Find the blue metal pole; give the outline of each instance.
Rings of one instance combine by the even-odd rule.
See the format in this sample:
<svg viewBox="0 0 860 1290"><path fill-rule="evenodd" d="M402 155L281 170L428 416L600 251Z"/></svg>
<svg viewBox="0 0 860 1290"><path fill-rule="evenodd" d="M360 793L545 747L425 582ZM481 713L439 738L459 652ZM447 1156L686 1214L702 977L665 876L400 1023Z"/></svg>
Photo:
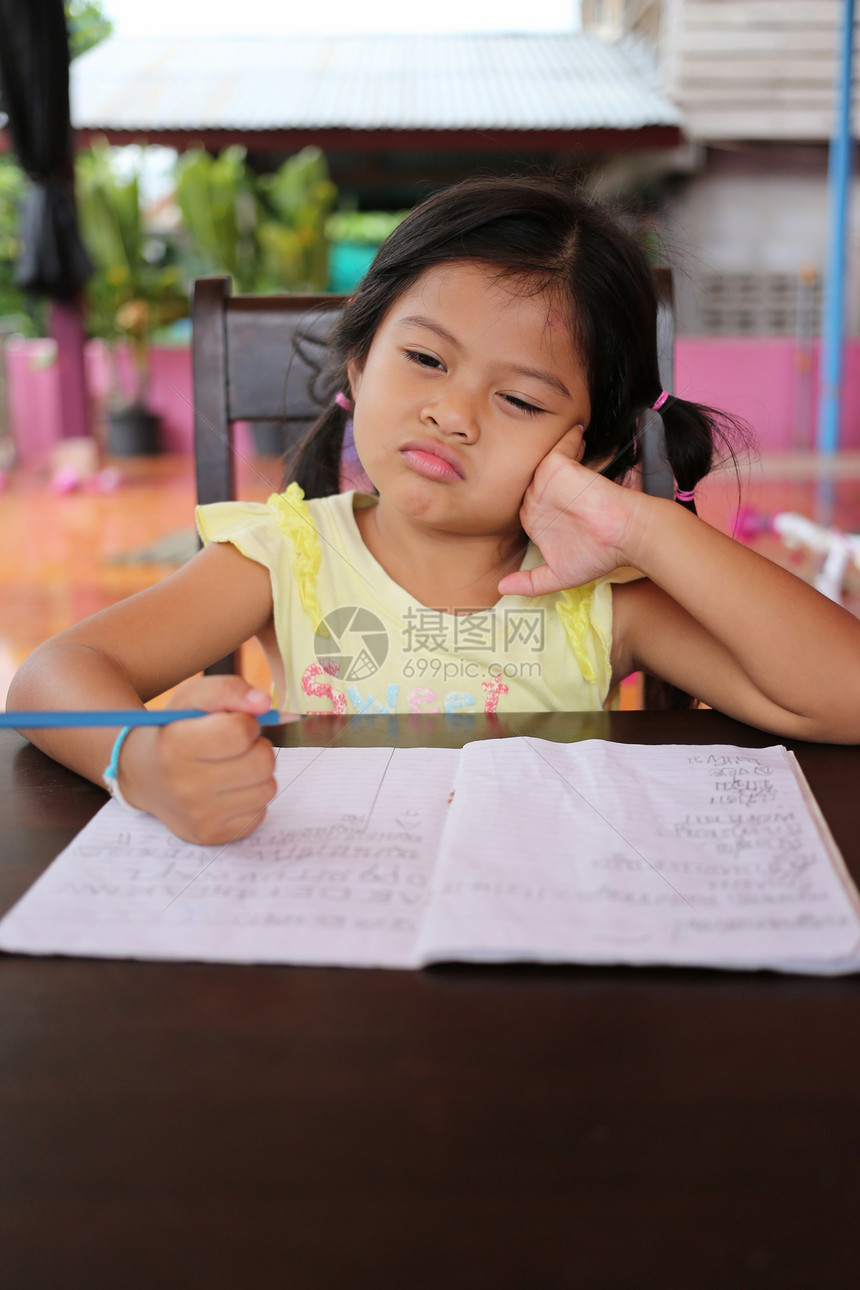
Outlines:
<svg viewBox="0 0 860 1290"><path fill-rule="evenodd" d="M854 0L845 0L841 58L841 76L835 127L830 146L828 186L829 190L829 240L822 333L821 382L818 427L818 448L822 454L831 456L837 451L839 440L843 365L847 229L852 155L851 113Z"/></svg>

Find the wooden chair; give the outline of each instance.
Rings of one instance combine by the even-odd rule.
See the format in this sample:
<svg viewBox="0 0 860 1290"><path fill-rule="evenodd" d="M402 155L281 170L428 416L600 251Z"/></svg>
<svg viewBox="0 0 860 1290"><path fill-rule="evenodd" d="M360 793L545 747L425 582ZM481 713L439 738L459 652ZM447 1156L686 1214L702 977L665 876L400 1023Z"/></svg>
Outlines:
<svg viewBox="0 0 860 1290"><path fill-rule="evenodd" d="M192 364L194 415L194 444L198 503L202 504L235 499L235 457L233 429L235 422L285 423L288 438L293 441L321 412L326 392L317 389L317 366L334 314L346 300L343 295L232 295L229 276L197 278L192 291Z"/></svg>
<svg viewBox="0 0 860 1290"><path fill-rule="evenodd" d="M237 421L284 424L286 442L295 442L321 412L327 394L318 385L318 363L323 353L325 338L345 297L341 295L232 295L229 276L197 278L192 288L192 376L194 411L194 448L198 504L235 499L235 461L234 426ZM231 654L206 669L207 674L228 674L237 671L237 658Z"/></svg>
<svg viewBox="0 0 860 1290"><path fill-rule="evenodd" d="M664 442L662 420L657 413L648 413L645 418L642 433L642 490L654 496L673 497L675 482L666 457ZM669 268L657 267L654 272L659 298L657 327L658 357L661 383L664 390L672 391L674 387L674 365L675 319L672 274Z"/></svg>
<svg viewBox="0 0 860 1290"><path fill-rule="evenodd" d="M651 495L674 498L675 481L666 456L662 418L656 413L648 413L645 418L642 431L642 489ZM658 358L661 383L664 390L674 390L675 311L672 272L669 268L657 267L654 272L659 297L658 314ZM642 674L641 705L647 711L662 711L689 707L689 698L683 692L656 677Z"/></svg>

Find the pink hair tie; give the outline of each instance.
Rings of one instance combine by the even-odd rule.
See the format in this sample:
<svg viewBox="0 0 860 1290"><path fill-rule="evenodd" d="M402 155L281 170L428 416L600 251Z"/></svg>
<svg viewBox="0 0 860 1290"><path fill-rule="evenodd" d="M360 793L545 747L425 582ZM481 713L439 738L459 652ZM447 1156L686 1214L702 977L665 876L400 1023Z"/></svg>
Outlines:
<svg viewBox="0 0 860 1290"><path fill-rule="evenodd" d="M683 491L675 489L675 499L682 502L693 501L695 496L695 490Z"/></svg>
<svg viewBox="0 0 860 1290"><path fill-rule="evenodd" d="M339 391L335 394L335 402L339 407L345 411L350 411L352 408L352 402L343 392Z"/></svg>
<svg viewBox="0 0 860 1290"><path fill-rule="evenodd" d="M658 411L663 407L669 397L669 392L664 390L661 393L651 406L651 410Z"/></svg>

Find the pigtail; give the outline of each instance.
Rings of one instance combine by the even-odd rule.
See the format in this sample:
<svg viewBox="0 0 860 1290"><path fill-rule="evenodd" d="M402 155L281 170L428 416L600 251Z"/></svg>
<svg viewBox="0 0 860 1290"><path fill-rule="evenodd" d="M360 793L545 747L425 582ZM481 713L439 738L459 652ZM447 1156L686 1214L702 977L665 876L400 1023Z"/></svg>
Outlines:
<svg viewBox="0 0 860 1290"><path fill-rule="evenodd" d="M694 494L696 485L710 471L714 457L718 423L710 410L662 391L648 410L661 418L663 427L663 449L675 483L675 501L696 514ZM643 706L650 711L677 711L695 709L699 701L687 692L656 676L646 673L642 677Z"/></svg>
<svg viewBox="0 0 860 1290"><path fill-rule="evenodd" d="M288 455L285 465L284 488L291 482L298 482L306 498L319 498L338 493L340 484L340 468L346 423L350 414L333 401L313 425L307 434Z"/></svg>
<svg viewBox="0 0 860 1290"><path fill-rule="evenodd" d="M660 415L663 425L665 455L675 481L675 500L696 514L695 491L698 484L717 466L730 462L739 478L738 454L741 447L750 447L750 431L743 423L721 411L668 394L662 395L651 407Z"/></svg>
<svg viewBox="0 0 860 1290"><path fill-rule="evenodd" d="M716 466L730 460L739 479L738 453L741 446L749 446L751 436L748 426L720 411L662 392L649 407L661 417L663 425L664 452L675 481L675 501L696 514L695 491L698 484ZM656 677L647 675L643 678L645 707L649 710L669 711L690 709L697 706L697 700L682 690Z"/></svg>

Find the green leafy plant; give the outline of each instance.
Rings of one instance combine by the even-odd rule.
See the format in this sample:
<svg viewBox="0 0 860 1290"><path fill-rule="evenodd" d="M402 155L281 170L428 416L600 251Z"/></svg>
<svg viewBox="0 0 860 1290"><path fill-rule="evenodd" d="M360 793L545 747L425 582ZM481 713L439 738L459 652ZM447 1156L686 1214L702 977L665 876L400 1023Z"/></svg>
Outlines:
<svg viewBox="0 0 860 1290"><path fill-rule="evenodd" d="M337 190L330 179L326 160L320 149L308 148L288 160L272 175L257 177L248 166L244 149L234 145L215 157L199 149L185 154L178 162L176 195L187 231L190 272L229 272L238 292L325 290L328 273L328 243L324 224L337 199Z"/></svg>
<svg viewBox="0 0 860 1290"><path fill-rule="evenodd" d="M284 162L275 173L258 180L263 212L258 231L261 257L260 270L260 290L279 289L321 291L326 288L328 276L328 241L325 228L327 219L337 200L337 190L330 178L326 160L320 149L308 147Z"/></svg>
<svg viewBox="0 0 860 1290"><path fill-rule="evenodd" d="M46 305L44 301L36 301L18 288L14 280L15 266L21 251L21 241L19 227L19 209L29 182L21 169L10 155L0 157L0 316L5 320L3 329L7 332L13 330L23 335L32 337L46 334Z"/></svg>
<svg viewBox="0 0 860 1290"><path fill-rule="evenodd" d="M246 149L234 144L215 157L201 149L190 150L179 158L176 169L176 197L190 242L187 250L191 274L216 271L230 274L238 291L254 290L257 275L258 253L256 232L257 218L257 202L252 176L246 164Z"/></svg>
<svg viewBox="0 0 860 1290"><path fill-rule="evenodd" d="M70 57L74 59L99 43L113 32L113 23L104 13L100 0L67 0L64 5L70 48Z"/></svg>

